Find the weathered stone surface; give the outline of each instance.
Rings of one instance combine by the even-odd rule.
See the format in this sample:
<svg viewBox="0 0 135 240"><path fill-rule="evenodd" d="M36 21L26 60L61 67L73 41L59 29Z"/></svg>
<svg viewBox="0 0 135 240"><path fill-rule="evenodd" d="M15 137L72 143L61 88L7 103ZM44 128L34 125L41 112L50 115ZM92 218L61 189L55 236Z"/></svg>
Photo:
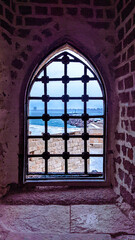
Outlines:
<svg viewBox="0 0 135 240"><path fill-rule="evenodd" d="M7 239L8 232L0 223L0 240L4 240Z"/></svg>
<svg viewBox="0 0 135 240"><path fill-rule="evenodd" d="M119 237L114 238L117 240L135 240L135 235L123 235Z"/></svg>
<svg viewBox="0 0 135 240"><path fill-rule="evenodd" d="M37 188L29 190L18 190L15 194L15 192L14 188L8 195L2 199L1 200L2 203L7 204L24 204L22 205L29 204L38 204L36 205L45 204L55 204L68 205L75 204L73 205L80 204L111 204L116 202L116 196L112 189L108 188L102 189L104 188L94 188L96 189L88 188L80 188L54 187L37 187Z"/></svg>
<svg viewBox="0 0 135 240"><path fill-rule="evenodd" d="M65 206L54 206L56 205L50 206L37 206L33 205L29 206L7 206L1 205L0 208L0 225L3 225L7 231L16 232L18 233L23 232L33 232L42 233L49 232L47 233L54 232L69 232L69 227L70 229L69 222L69 207Z"/></svg>
<svg viewBox="0 0 135 240"><path fill-rule="evenodd" d="M111 239L110 235L106 234L69 234L63 234L53 233L53 234L31 233L27 234L23 233L10 233L6 239L7 240L12 240L10 239L19 240L40 240L59 240L111 240Z"/></svg>
<svg viewBox="0 0 135 240"><path fill-rule="evenodd" d="M84 233L82 232L91 233L105 233L116 234L121 232L129 234L135 234L134 222L131 222L119 209L119 208L114 205L106 205L98 206L94 205L92 206L84 205L78 206L72 206L71 209L71 232L77 232Z"/></svg>

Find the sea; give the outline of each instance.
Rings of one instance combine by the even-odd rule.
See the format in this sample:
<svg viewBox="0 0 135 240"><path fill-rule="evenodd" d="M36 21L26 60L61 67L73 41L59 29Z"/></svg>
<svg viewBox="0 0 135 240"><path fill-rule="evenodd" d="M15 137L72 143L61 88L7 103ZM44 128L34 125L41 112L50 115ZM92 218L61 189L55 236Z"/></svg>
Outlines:
<svg viewBox="0 0 135 240"><path fill-rule="evenodd" d="M30 119L29 122L29 131L31 135L41 135L44 131L44 121L41 119ZM64 122L60 119L50 119L48 122L48 131L50 134L54 134L63 133L64 131ZM99 115L99 118L94 119L93 121L101 120L100 119L100 115L103 115L103 109L101 108L94 108L92 109L87 109L87 113L92 116L95 115ZM83 114L83 109L68 109L67 112L69 115L70 116L79 116ZM49 109L48 114L51 116L60 116L64 113L63 111L65 110L61 109ZM44 110L34 109L30 109L29 114L29 116L41 116L44 114ZM72 132L80 130L80 127L78 127L73 125L67 124L67 130L69 133Z"/></svg>

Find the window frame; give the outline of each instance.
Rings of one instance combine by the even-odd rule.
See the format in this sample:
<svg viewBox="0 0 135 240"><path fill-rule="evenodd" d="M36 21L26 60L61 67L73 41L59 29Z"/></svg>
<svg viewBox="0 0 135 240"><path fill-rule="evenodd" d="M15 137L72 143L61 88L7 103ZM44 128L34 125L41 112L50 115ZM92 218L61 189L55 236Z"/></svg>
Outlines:
<svg viewBox="0 0 135 240"><path fill-rule="evenodd" d="M104 175L102 179L90 178L81 179L80 176L77 180L77 178L73 179L65 179L67 178L59 179L46 179L48 180L42 179L27 179L26 181L26 160L27 148L26 144L27 140L27 136L26 132L27 130L27 126L28 125L24 124L24 143L25 147L24 156L25 154L24 161L24 166L23 179L23 183L39 183L45 185L51 184L51 185L55 183L59 185L63 184L74 185L88 185L86 184L90 185L94 183L93 187L94 185L99 185L99 183L105 183L107 179L106 178L106 149L107 125L107 120L106 107L107 109L106 94L105 87L103 83L103 81L97 70L97 69L91 61L86 59L85 58L81 53L77 51L73 48L70 46L66 44L66 46L64 46L60 49L57 50L51 54L38 66L31 79L26 90L24 108L24 123L26 123L27 103L27 99L30 87L32 82L37 74L38 73L41 71L42 71L43 66L50 64L51 61L53 61L53 56L58 56L60 51L69 51L67 50L73 51L76 55L76 53L82 57L86 64L87 61L88 63L87 67L88 66L92 66L96 72L96 74L98 78L98 81L100 78L100 86L102 90L103 96L104 108L104 112L103 116L104 120L103 133L103 148L104 162L103 166Z"/></svg>

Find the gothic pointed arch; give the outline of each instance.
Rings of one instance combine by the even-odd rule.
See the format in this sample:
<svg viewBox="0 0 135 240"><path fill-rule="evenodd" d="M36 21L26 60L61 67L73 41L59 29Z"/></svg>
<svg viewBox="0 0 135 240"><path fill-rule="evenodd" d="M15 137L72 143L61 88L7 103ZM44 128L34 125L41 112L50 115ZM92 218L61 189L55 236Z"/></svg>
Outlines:
<svg viewBox="0 0 135 240"><path fill-rule="evenodd" d="M106 138L106 96L103 82L97 70L91 61L90 61L68 44L66 44L45 58L35 71L30 81L26 90L26 95L25 104L26 108L25 115L25 146L24 181L65 182L77 182L104 181L106 177L106 156L105 152Z"/></svg>

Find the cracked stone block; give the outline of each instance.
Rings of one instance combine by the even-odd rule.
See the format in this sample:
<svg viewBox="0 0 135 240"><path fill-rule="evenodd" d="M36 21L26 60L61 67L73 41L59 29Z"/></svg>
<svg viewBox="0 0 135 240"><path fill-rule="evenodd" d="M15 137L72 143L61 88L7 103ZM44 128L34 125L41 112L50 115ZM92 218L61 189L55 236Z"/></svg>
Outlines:
<svg viewBox="0 0 135 240"><path fill-rule="evenodd" d="M121 232L127 234L135 234L135 223L130 220L121 212L117 206L113 205L77 205L71 207L71 232L90 233L101 233L116 234Z"/></svg>
<svg viewBox="0 0 135 240"><path fill-rule="evenodd" d="M70 227L69 224L69 207L67 206L58 206L54 205L48 206L35 206L37 205L17 206L1 205L0 208L0 225L4 226L6 230L13 232L19 232L17 233L26 232L34 232L40 233L49 232L47 233L54 232L69 232Z"/></svg>

